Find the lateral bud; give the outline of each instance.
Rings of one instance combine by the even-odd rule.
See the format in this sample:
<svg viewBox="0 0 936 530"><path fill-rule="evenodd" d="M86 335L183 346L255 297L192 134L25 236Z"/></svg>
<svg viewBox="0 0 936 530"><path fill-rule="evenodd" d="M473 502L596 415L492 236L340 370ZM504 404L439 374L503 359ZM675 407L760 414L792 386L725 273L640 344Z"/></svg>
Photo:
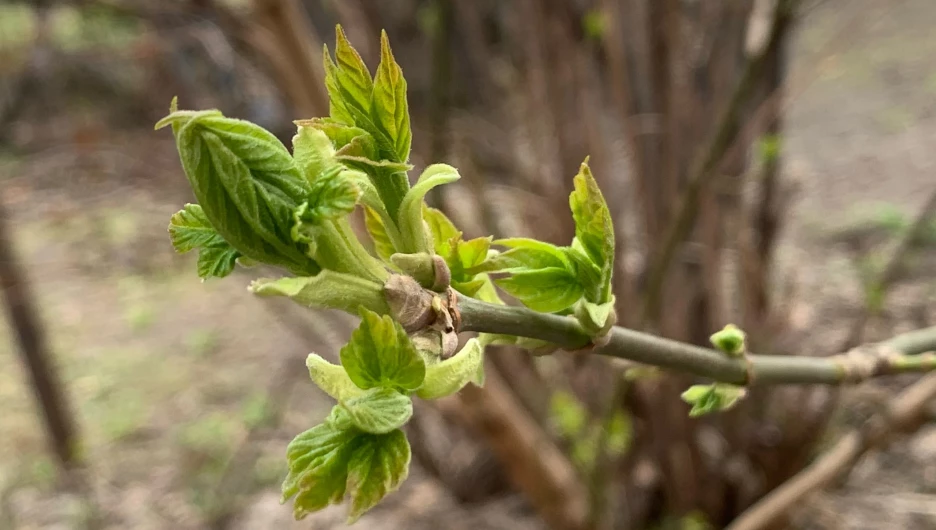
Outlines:
<svg viewBox="0 0 936 530"><path fill-rule="evenodd" d="M414 278L405 275L393 274L384 285L384 291L391 315L413 339L418 349L430 354L446 359L455 354L458 345L457 328L459 316L456 304L457 298L454 290L447 288L445 297L422 287Z"/></svg>
<svg viewBox="0 0 936 530"><path fill-rule="evenodd" d="M451 273L443 258L437 255L431 255L427 253L406 254L396 253L390 257L390 261L406 274L410 276L418 282L420 286L430 289L436 292L445 292L450 285L451 279Z"/></svg>

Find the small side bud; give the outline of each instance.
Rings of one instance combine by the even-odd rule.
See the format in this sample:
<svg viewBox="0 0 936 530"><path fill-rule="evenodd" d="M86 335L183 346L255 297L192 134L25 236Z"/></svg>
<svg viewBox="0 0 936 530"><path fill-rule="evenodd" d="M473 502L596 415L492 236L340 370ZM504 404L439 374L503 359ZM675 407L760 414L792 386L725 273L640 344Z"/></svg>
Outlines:
<svg viewBox="0 0 936 530"><path fill-rule="evenodd" d="M443 258L439 256L426 253L407 254L395 253L390 257L390 261L406 274L412 277L423 287L438 292L445 292L450 285L451 279L451 273Z"/></svg>
<svg viewBox="0 0 936 530"><path fill-rule="evenodd" d="M731 408L745 396L747 392L745 388L733 385L716 383L707 385L695 385L686 390L681 396L682 400L692 406L688 416L696 417L715 412L725 411Z"/></svg>
<svg viewBox="0 0 936 530"><path fill-rule="evenodd" d="M744 332L736 326L732 324L728 324L721 330L710 336L711 343L718 349L732 356L743 356L746 350L746 336Z"/></svg>
<svg viewBox="0 0 936 530"><path fill-rule="evenodd" d="M434 322L437 317L433 307L434 296L423 288L416 280L409 276L393 274L384 285L384 292L391 316L409 333L424 329Z"/></svg>

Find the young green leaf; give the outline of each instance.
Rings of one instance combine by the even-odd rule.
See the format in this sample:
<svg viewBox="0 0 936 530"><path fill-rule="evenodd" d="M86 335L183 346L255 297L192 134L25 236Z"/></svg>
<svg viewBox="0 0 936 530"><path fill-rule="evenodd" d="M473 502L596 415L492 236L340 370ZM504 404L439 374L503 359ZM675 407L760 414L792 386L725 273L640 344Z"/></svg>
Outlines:
<svg viewBox="0 0 936 530"><path fill-rule="evenodd" d="M308 183L313 184L323 174L339 165L335 158L335 151L331 141L323 131L313 127L299 126L296 134L293 138L293 155L297 167Z"/></svg>
<svg viewBox="0 0 936 530"><path fill-rule="evenodd" d="M407 86L400 67L396 62L391 51L387 35L384 30L381 35L381 60L374 80L372 113L374 122L390 140L395 154L395 161L406 162L409 157L412 137L406 92Z"/></svg>
<svg viewBox="0 0 936 530"><path fill-rule="evenodd" d="M353 314L361 307L384 314L390 311L383 293L383 286L379 283L352 275L324 270L317 275L308 277L290 277L275 279L258 279L251 283L249 288L253 293L263 296L286 296L306 307L339 309Z"/></svg>
<svg viewBox="0 0 936 530"><path fill-rule="evenodd" d="M199 248L197 267L199 277L205 279L212 277L225 277L231 273L237 260L242 255L223 239L213 228L199 205L195 204L186 204L184 208L171 217L169 227L170 238L174 247L178 252L183 253Z"/></svg>
<svg viewBox="0 0 936 530"><path fill-rule="evenodd" d="M306 362L312 381L324 392L339 402L343 402L363 395L365 392L356 386L351 380L344 368L339 365L332 364L316 354L312 353L307 358Z"/></svg>
<svg viewBox="0 0 936 530"><path fill-rule="evenodd" d="M470 339L460 351L450 358L436 363L430 364L426 367L426 376L422 386L417 391L417 396L425 400L438 399L456 393L469 383L473 382L479 386L483 385L483 347L478 339Z"/></svg>
<svg viewBox="0 0 936 530"><path fill-rule="evenodd" d="M561 268L572 270L570 262L559 248L549 244L533 240L522 240L507 240L508 241L523 241L520 245L491 257L482 263L469 270L473 272L515 272L548 268ZM494 243L504 245L504 241L499 241Z"/></svg>
<svg viewBox="0 0 936 530"><path fill-rule="evenodd" d="M347 471L347 490L351 498L348 523L352 523L391 492L395 491L405 480L408 475L411 453L410 446L403 431L397 430L387 434L363 436L360 444L355 450L348 464Z"/></svg>
<svg viewBox="0 0 936 530"><path fill-rule="evenodd" d="M386 225L377 211L369 207L365 207L365 227L374 244L374 249L378 257L388 263L392 255L396 253L396 248L391 239Z"/></svg>
<svg viewBox="0 0 936 530"><path fill-rule="evenodd" d="M455 251L454 253L458 260L458 268L462 270L469 270L481 264L487 257L493 237L488 237L481 237L466 241L459 238L455 240Z"/></svg>
<svg viewBox="0 0 936 530"><path fill-rule="evenodd" d="M197 275L204 280L210 277L222 278L227 276L232 273L236 263L241 254L235 249L229 245L225 244L224 246L217 246L202 248L199 252L197 263Z"/></svg>
<svg viewBox="0 0 936 530"><path fill-rule="evenodd" d="M335 57L337 64L331 60L326 48L326 87L329 93L331 106L333 111L337 110L337 116L334 111L331 117L350 125L358 125L358 117L369 115L373 90L373 82L370 74L363 60L356 50L352 47L340 25L336 29L336 46Z"/></svg>
<svg viewBox="0 0 936 530"><path fill-rule="evenodd" d="M388 433L403 426L411 417L413 412L412 401L409 397L391 388L373 388L357 396L346 400L342 404L347 410L355 427L364 432L375 434L381 434Z"/></svg>
<svg viewBox="0 0 936 530"><path fill-rule="evenodd" d="M426 194L433 188L440 185L457 181L460 177L457 171L454 167L444 164L433 164L425 169L414 187L407 192L400 206L398 217L398 223L407 253L428 252L430 243L425 232L422 214L423 200Z"/></svg>
<svg viewBox="0 0 936 530"><path fill-rule="evenodd" d="M384 387L408 391L416 390L423 382L426 368L424 363L406 333L400 325L388 316L381 316L366 309L361 310L361 325L352 333L350 342L340 350L341 363L354 383L364 390L379 387Z"/></svg>
<svg viewBox="0 0 936 530"><path fill-rule="evenodd" d="M303 200L309 188L287 150L271 133L251 123L223 117L218 113L195 113L187 111L177 111L158 122L157 128L170 124L177 129L177 145L183 167L197 199L210 223L224 240L244 255L257 261L284 267L297 274L315 274L320 268L291 237L292 213Z"/></svg>
<svg viewBox="0 0 936 530"><path fill-rule="evenodd" d="M336 166L322 174L314 181L307 197L307 201L302 203L295 212L295 218L297 222L315 225L330 220L334 220L346 216L353 211L362 192L354 181L345 177L345 173L340 166Z"/></svg>
<svg viewBox="0 0 936 530"><path fill-rule="evenodd" d="M294 513L296 519L302 519L310 513L323 509L331 504L338 504L343 500L348 480L348 465L359 444L355 443L360 435L356 430L340 430L330 423L326 422L304 432L296 437L287 447L287 460L289 472L282 486L282 503L295 496Z"/></svg>
<svg viewBox="0 0 936 530"><path fill-rule="evenodd" d="M607 302L610 295L610 282L614 260L614 230L612 218L603 196L591 172L586 158L574 180L574 190L570 196L570 205L576 226L576 237L580 242L589 258L601 269L601 281L604 286L601 299L589 300L598 303Z"/></svg>
<svg viewBox="0 0 936 530"><path fill-rule="evenodd" d="M434 243L435 253L444 257L450 255L451 251L451 243L452 239L457 237L461 234L444 213L439 210L423 205L423 217L428 227Z"/></svg>
<svg viewBox="0 0 936 530"><path fill-rule="evenodd" d="M531 309L537 311L551 313L561 311L570 307L577 302L582 295L582 288L575 276L565 269L550 267L550 268L512 273L509 277L494 280L499 287Z"/></svg>

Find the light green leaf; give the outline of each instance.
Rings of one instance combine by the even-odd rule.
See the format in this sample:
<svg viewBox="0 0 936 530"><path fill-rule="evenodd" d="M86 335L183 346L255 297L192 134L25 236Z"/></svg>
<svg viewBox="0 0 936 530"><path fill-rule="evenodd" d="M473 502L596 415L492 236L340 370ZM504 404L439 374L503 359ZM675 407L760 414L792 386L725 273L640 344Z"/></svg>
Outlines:
<svg viewBox="0 0 936 530"><path fill-rule="evenodd" d="M408 253L428 252L430 243L424 229L424 223L422 215L423 201L426 194L433 188L440 185L457 181L460 177L457 171L454 167L444 164L433 164L425 169L415 186L407 192L400 206L398 217L398 224L405 244L409 247L404 250Z"/></svg>
<svg viewBox="0 0 936 530"><path fill-rule="evenodd" d="M253 293L263 296L286 296L307 307L338 309L355 314L360 306L381 313L389 313L381 284L352 275L324 270L318 274L310 277L288 277L276 279L259 279L252 282L249 288Z"/></svg>
<svg viewBox="0 0 936 530"><path fill-rule="evenodd" d="M328 90L332 107L339 109L337 117L334 113L331 117L350 125L362 125L358 121L359 114L366 116L370 113L371 99L374 85L369 72L363 60L356 50L352 47L340 25L336 29L336 44L335 59L337 63L331 61L330 56L326 62L326 86ZM350 115L354 121L346 121Z"/></svg>
<svg viewBox="0 0 936 530"><path fill-rule="evenodd" d="M553 268L546 268L532 271L516 272L505 278L495 279L495 283L505 291L531 309L537 311L551 313L561 311L570 307L577 302L582 295L582 288L577 279L567 269Z"/></svg>
<svg viewBox="0 0 936 530"><path fill-rule="evenodd" d="M324 173L339 165L335 158L335 151L329 138L322 130L306 126L300 126L293 138L293 156L299 170L307 181L312 185Z"/></svg>
<svg viewBox="0 0 936 530"><path fill-rule="evenodd" d="M562 248L567 258L573 265L571 269L575 271L580 283L583 287L585 297L590 301L599 301L607 298L603 295L603 291L607 290L607 297L610 297L610 278L606 282L602 271L588 256L578 238L574 238L571 247L566 247Z"/></svg>
<svg viewBox="0 0 936 530"><path fill-rule="evenodd" d="M384 222L377 211L372 208L366 206L365 211L365 227L374 244L374 249L377 255L386 262L389 262L391 256L396 252L396 248L391 240Z"/></svg>
<svg viewBox="0 0 936 530"><path fill-rule="evenodd" d="M370 133L359 127L337 121L331 118L313 118L304 120L298 120L294 122L299 128L310 128L322 131L329 139L334 151L341 154L359 156L374 159L378 156L376 143Z"/></svg>
<svg viewBox="0 0 936 530"><path fill-rule="evenodd" d="M437 209L429 207L423 204L423 217L428 227L434 243L435 253L445 257L451 253L451 243L452 239L458 237L461 233L447 217L444 213Z"/></svg>
<svg viewBox="0 0 936 530"><path fill-rule="evenodd" d="M207 219L225 241L246 256L261 262L283 267L297 274L314 274L320 268L291 237L292 213L308 193L308 184L299 173L289 152L271 133L249 122L226 118L215 112L207 113L176 111L159 122L158 126L172 125L176 130L177 145L184 170Z"/></svg>
<svg viewBox="0 0 936 530"><path fill-rule="evenodd" d="M576 237L581 243L586 253L601 271L601 281L603 286L601 299L589 300L598 303L607 302L610 295L610 281L613 270L614 256L614 230L613 221L603 196L591 172L586 158L574 180L574 190L570 196L570 205L576 226Z"/></svg>
<svg viewBox="0 0 936 530"><path fill-rule="evenodd" d="M573 270L568 260L560 249L550 244L532 240L524 240L524 242L504 252L491 257L470 270L470 272L492 272L496 271L509 272L550 268L561 268ZM494 243L503 245L503 240Z"/></svg>
<svg viewBox="0 0 936 530"><path fill-rule="evenodd" d="M313 353L307 357L306 363L312 380L320 389L339 402L343 402L363 395L366 392L358 388L351 380L344 368L339 365L333 364Z"/></svg>
<svg viewBox="0 0 936 530"><path fill-rule="evenodd" d="M457 239L455 245L455 253L459 261L458 265L460 269L470 269L479 265L487 258L488 253L493 237L483 237L465 241Z"/></svg>
<svg viewBox="0 0 936 530"><path fill-rule="evenodd" d="M398 489L407 477L411 458L411 449L404 433L400 429L387 434L366 436L355 450L348 464L347 490L351 498L348 523L352 523L378 503L388 494Z"/></svg>
<svg viewBox="0 0 936 530"><path fill-rule="evenodd" d="M348 479L348 465L357 446L355 440L360 435L355 431L338 429L329 423L323 423L297 436L287 447L287 460L289 472L282 486L282 503L295 496L294 513L296 519L301 519L311 513L341 502L344 496Z"/></svg>
<svg viewBox="0 0 936 530"><path fill-rule="evenodd" d="M338 154L336 157L337 160L349 166L365 172L372 172L378 170L386 171L391 173L406 172L414 167L409 164L387 160L374 160L366 157L346 154Z"/></svg>
<svg viewBox="0 0 936 530"><path fill-rule="evenodd" d="M384 387L408 391L416 390L423 382L426 368L424 363L403 328L388 316L382 316L362 308L360 325L352 334L349 343L342 348L340 353L341 363L354 383L362 389Z"/></svg>
<svg viewBox="0 0 936 530"><path fill-rule="evenodd" d="M452 288L461 293L471 297L475 297L479 291L489 283L489 280L486 276L484 277L479 276L467 281L457 281L453 280L451 283Z"/></svg>
<svg viewBox="0 0 936 530"><path fill-rule="evenodd" d="M184 208L171 217L169 227L170 238L174 247L178 252L183 253L199 248L197 267L199 277L205 279L212 277L224 277L230 274L241 254L223 239L213 228L199 205L195 204L186 204Z"/></svg>
<svg viewBox="0 0 936 530"><path fill-rule="evenodd" d="M391 388L373 388L341 403L347 410L355 427L365 432L373 434L381 434L388 433L403 426L411 417L413 412L412 401L409 397Z"/></svg>
<svg viewBox="0 0 936 530"><path fill-rule="evenodd" d="M409 157L412 137L406 92L406 81L399 66L393 57L386 31L381 33L381 60L374 80L372 113L374 122L390 140L396 157L395 161L406 162Z"/></svg>
<svg viewBox="0 0 936 530"><path fill-rule="evenodd" d="M470 382L474 382L480 387L483 383L483 347L478 339L470 339L460 351L450 358L427 366L425 379L422 386L417 390L417 397L428 400L441 398L456 393Z"/></svg>

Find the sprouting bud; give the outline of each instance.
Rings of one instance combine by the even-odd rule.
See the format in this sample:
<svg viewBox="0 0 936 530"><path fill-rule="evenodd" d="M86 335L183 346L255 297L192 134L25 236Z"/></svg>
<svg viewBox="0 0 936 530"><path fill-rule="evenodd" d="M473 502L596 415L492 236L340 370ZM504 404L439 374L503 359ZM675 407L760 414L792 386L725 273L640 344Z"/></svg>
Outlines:
<svg viewBox="0 0 936 530"><path fill-rule="evenodd" d="M732 356L740 356L744 354L746 349L745 339L746 335L741 329L732 324L728 324L721 330L710 336L711 343L718 349Z"/></svg>

